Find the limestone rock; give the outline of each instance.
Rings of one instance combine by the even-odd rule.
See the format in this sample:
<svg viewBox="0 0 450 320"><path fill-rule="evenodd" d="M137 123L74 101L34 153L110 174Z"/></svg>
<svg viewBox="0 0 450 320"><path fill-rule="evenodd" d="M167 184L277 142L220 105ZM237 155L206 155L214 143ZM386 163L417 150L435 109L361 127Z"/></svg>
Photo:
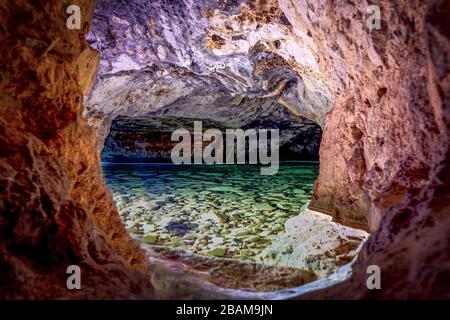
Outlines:
<svg viewBox="0 0 450 320"><path fill-rule="evenodd" d="M158 236L155 234L148 234L144 236L142 240L143 240L144 243L149 244L156 244L158 239Z"/></svg>
<svg viewBox="0 0 450 320"><path fill-rule="evenodd" d="M218 9L201 0L196 10L183 4L163 6L161 1L98 1L98 12L106 13L103 21L98 14L88 41L102 53L98 78L85 115L113 118L119 114L128 115L194 114L227 119L232 105L242 106L230 115L260 115L255 108L258 98L273 106L273 99L285 108L320 123L335 96L334 108L326 118L321 151L321 171L312 206L332 214L338 221L367 228L373 231L360 253L350 278L338 285L303 295L298 298L332 299L395 298L449 298L450 260L450 187L450 156L449 7L445 0L378 2L382 10L381 30L368 31L365 25L367 1L279 0L281 9L268 10L258 1L247 1L249 9L237 6L235 1L221 1ZM0 186L0 295L1 299L152 298L153 289L148 276L158 285L160 296L227 297L224 292L206 292L187 281L190 291L174 292L183 278L179 268L149 270L144 254L126 232L103 181L94 131L83 117L83 94L87 93L96 60L83 39L89 28L94 1L79 0L83 21L82 30L68 30L63 22L66 9L62 1L18 1L1 2L0 33L2 62L0 88ZM71 264L81 265L85 279L84 290L68 291L61 276ZM383 289L369 291L365 287L368 265L379 265L382 271ZM246 25L245 34L232 34L240 22ZM295 51L298 68L287 55ZM328 94L323 78L330 82L332 93ZM226 105L225 111L218 107L205 110L212 103L216 106Z"/></svg>
<svg viewBox="0 0 450 320"><path fill-rule="evenodd" d="M226 252L226 249L222 247L217 247L210 251L210 254L214 256L221 257L225 256Z"/></svg>
<svg viewBox="0 0 450 320"><path fill-rule="evenodd" d="M448 1L437 0L421 1L396 1L394 6L381 1L371 1L381 9L381 29L369 31L366 24L368 3L364 1L353 2L304 0L295 1L279 0L280 6L298 34L304 37L309 34L319 56L319 65L334 89L335 101L332 110L326 117L320 155L321 167L310 208L331 214L337 222L370 229L373 233L365 245L353 270L353 276L343 284L304 298L406 298L449 298L448 285L444 284L450 277L449 241L446 237L450 232L449 205L449 153L450 95L449 70L450 34L446 17L450 15ZM360 288L367 276L367 265L379 265L383 273L383 289L371 291Z"/></svg>
<svg viewBox="0 0 450 320"><path fill-rule="evenodd" d="M305 270L310 270L320 277L329 275L342 265L351 262L356 256L363 241L367 240L368 234L361 230L354 229L330 222L331 218L327 215L322 214L306 209L299 215L288 220L285 225L285 232L278 236L269 247L264 250L260 255L264 262L275 265L298 268Z"/></svg>
<svg viewBox="0 0 450 320"><path fill-rule="evenodd" d="M258 127L257 121L263 126L275 127L289 125L297 128L297 135L301 132L305 117L323 127L325 115L332 105L332 93L320 71L314 54L299 39L274 0L261 4L250 1L235 1L225 4L203 0L193 3L181 1L169 5L163 1L132 0L125 3L117 0L98 0L96 4L91 31L87 38L92 48L99 50L101 58L98 78L86 102L86 115L89 119L98 115L114 120L117 116L160 118L192 118L219 122L225 127ZM100 146L108 128L96 126L100 129L98 136ZM293 136L286 136L284 140L291 140Z"/></svg>
<svg viewBox="0 0 450 320"><path fill-rule="evenodd" d="M89 29L89 21L93 8L93 1L79 0L81 14L84 18L81 30L69 30L64 23L66 8L62 1L17 1L0 3L1 12L0 23L4 28L0 34L2 60L0 90L0 189L0 299L50 299L121 298L152 297L152 286L142 272L147 270L147 262L137 243L131 240L120 220L112 199L104 185L93 130L82 117L84 93L88 91L99 59L83 40ZM83 290L67 290L65 276L68 265L77 265L81 268Z"/></svg>

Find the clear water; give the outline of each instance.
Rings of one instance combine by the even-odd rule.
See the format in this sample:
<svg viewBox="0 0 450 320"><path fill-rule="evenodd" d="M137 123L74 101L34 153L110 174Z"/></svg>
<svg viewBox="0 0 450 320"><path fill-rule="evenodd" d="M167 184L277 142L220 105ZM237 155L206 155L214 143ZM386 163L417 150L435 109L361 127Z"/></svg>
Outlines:
<svg viewBox="0 0 450 320"><path fill-rule="evenodd" d="M318 162L281 163L278 174L270 176L260 176L260 167L255 165L189 165L179 166L171 164L120 164L102 163L107 184L112 192L122 218L129 231L142 241L151 245L175 247L199 254L248 260L257 260L258 256L279 234L283 233L286 220L300 213L300 208L309 201L314 181L318 174Z"/></svg>

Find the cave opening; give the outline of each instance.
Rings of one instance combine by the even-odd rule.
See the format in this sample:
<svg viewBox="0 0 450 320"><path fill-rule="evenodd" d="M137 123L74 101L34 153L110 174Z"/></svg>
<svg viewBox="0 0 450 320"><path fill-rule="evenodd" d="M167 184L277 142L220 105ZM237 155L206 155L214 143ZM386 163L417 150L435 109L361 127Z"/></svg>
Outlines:
<svg viewBox="0 0 450 320"><path fill-rule="evenodd" d="M167 6L164 1L152 3L143 11L141 1L133 1L126 5L118 1L112 6L104 1L97 1L91 31L85 36L91 47L99 51L101 59L97 78L85 102L85 117L96 130L106 184L111 192L122 220L130 235L140 243L152 259L182 263L199 272L207 272L211 282L223 288L274 291L296 287L334 274L340 268L351 264L367 236L366 232L335 223L330 216L309 210L308 206L319 171L319 151L326 114L331 110L334 99L331 88L320 71L309 36L295 34L282 14L268 21L242 20L242 15L249 13L247 3L235 3L236 9L221 8L219 4L206 2L195 8L181 2L175 6ZM262 166L253 164L175 165L171 154L177 142L172 139L173 133L183 127L191 132L196 121L201 121L204 129L227 130L277 130L279 137L276 175L261 175ZM153 17L171 17L173 23L167 25ZM245 158L249 160L250 141L246 140ZM218 5L212 16L203 14L212 6ZM216 30L213 38L204 27ZM222 23L233 26L223 30Z"/></svg>
<svg viewBox="0 0 450 320"><path fill-rule="evenodd" d="M298 286L332 274L337 268L350 262L357 253L366 233L334 224L329 219L306 212L319 168L319 149L322 131L321 127L312 121L293 114L276 104L284 113L284 117L272 117L268 120L256 119L240 127L246 130L265 128L275 128L279 130L279 141L276 173L271 175L261 175L262 164L205 164L174 164L170 154L179 141L171 136L180 127L192 130L197 119L182 118L118 117L112 121L101 152L103 172L124 224L132 237L138 240L151 256L182 263L198 271L208 271L211 275L211 281L222 287L237 289L245 288L260 291L274 291ZM227 124L203 119L203 132L209 128L222 129L225 133ZM247 136L245 147L245 160L249 160L250 140ZM202 151L208 146L203 140ZM239 156L233 153L233 160Z"/></svg>
<svg viewBox="0 0 450 320"><path fill-rule="evenodd" d="M225 273L235 273L236 266L255 266L273 274L285 273L284 280L272 283L268 275L266 281L245 284L246 286L268 291L301 284L316 277L314 272L306 272L298 265L288 261L289 243L281 250L270 247L284 233L287 220L298 215L311 197L313 185L318 173L318 152L322 130L317 124L301 117L292 116L286 111L287 120L282 121L272 118L269 123L257 119L241 128L248 130L254 128L278 128L282 143L279 147L276 173L269 176L261 174L261 164L204 164L173 164L170 154L178 142L172 139L173 132L181 127L191 129L196 119L168 118L141 118L119 117L112 121L101 155L103 170L107 185L112 193L122 219L130 233L143 244L155 256L169 258L175 256L186 264L198 264L199 260L206 264L217 265L226 264L220 268L220 277ZM209 127L225 130L226 124L203 120L205 130ZM245 160L249 160L250 140L247 136ZM233 160L239 156L233 153ZM205 142L201 149L207 148ZM284 252L280 257L278 251Z"/></svg>
<svg viewBox="0 0 450 320"><path fill-rule="evenodd" d="M449 182L449 58L448 2L439 0L393 6L378 2L381 13L380 30L366 27L367 2L347 2L338 6L332 2L272 0L199 1L79 0L81 29L68 28L64 20L67 7L63 1L19 1L2 2L2 56L5 60L1 72L1 185L0 298L5 299L175 299L254 298L347 299L444 299L449 297ZM339 264L337 281L325 277L294 288L288 277L296 276L291 267L273 277L278 287L269 285L261 275L274 275L264 267L239 264L224 257L214 257L215 265L190 255L196 266L187 267L180 253L148 255L127 232L104 180L100 162L100 151L122 117L152 119L213 119L231 128L241 127L274 111L270 118L279 119L281 110L309 119L324 129L320 149L320 170L309 207L324 211L324 216L305 208L296 221L285 222L286 239L276 251L317 269L329 259ZM352 266L345 251L359 246L352 229L340 229L342 225L359 227L372 232ZM64 275L68 266L82 269L82 290L69 290ZM382 290L368 286L368 270L382 271ZM252 292L288 286L284 294ZM168 228L179 235L189 228L171 223ZM334 230L341 230L333 243L321 243ZM127 173L122 179L126 183L133 176ZM223 292L220 287L242 289Z"/></svg>

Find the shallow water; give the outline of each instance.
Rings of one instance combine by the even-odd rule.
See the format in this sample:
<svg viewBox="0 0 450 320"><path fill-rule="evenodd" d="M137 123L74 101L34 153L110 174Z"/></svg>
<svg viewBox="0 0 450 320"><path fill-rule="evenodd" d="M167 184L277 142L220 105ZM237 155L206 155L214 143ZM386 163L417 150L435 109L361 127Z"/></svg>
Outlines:
<svg viewBox="0 0 450 320"><path fill-rule="evenodd" d="M260 167L255 165L189 165L179 166L171 164L119 164L103 163L104 174L123 220L130 232L147 244L175 247L200 254L249 260L258 260L258 254L272 243L276 236L283 233L286 220L299 214L300 209L310 198L314 181L318 173L318 162L290 162L281 164L278 173L272 176L260 176Z"/></svg>

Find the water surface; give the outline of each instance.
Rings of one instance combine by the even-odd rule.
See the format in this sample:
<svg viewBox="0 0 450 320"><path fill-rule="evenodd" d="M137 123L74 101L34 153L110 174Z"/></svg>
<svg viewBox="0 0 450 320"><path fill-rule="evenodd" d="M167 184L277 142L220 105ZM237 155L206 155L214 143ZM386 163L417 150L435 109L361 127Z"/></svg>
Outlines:
<svg viewBox="0 0 450 320"><path fill-rule="evenodd" d="M318 162L289 162L281 164L277 174L270 176L260 176L260 167L256 165L185 165L179 166L171 164L122 164L102 163L107 184L112 192L122 218L130 232L147 244L175 247L200 254L249 260L257 260L260 252L271 244L275 237L284 231L284 225L287 219L298 214L301 208L310 198L314 181L318 173Z"/></svg>

